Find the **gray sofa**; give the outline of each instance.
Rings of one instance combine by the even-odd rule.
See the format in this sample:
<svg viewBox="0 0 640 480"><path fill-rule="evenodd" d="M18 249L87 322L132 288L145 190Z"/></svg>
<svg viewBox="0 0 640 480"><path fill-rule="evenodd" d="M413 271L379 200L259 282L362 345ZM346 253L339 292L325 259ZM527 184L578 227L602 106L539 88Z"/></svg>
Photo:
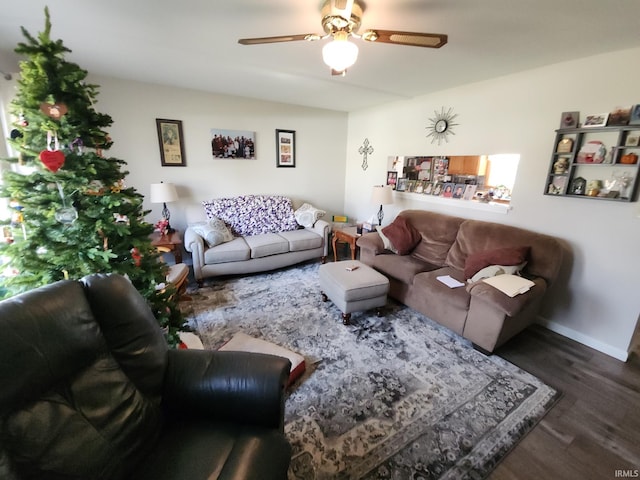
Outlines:
<svg viewBox="0 0 640 480"><path fill-rule="evenodd" d="M202 206L188 206L187 217L189 225L184 234L184 247L192 256L194 276L200 287L205 278L223 275L256 273L284 267L314 259L319 259L324 262L328 254L328 247L330 227L328 223L322 220L317 220L313 227L281 232L252 235L237 236L232 240L210 248L202 237L196 233L191 224L198 222L207 221L207 216Z"/></svg>
<svg viewBox="0 0 640 480"><path fill-rule="evenodd" d="M385 248L382 238L377 232L363 235L356 243L360 248L360 260L388 277L390 281L389 295L471 341L480 351L491 352L532 323L538 314L546 292L558 275L563 255L563 246L558 240L550 236L502 224L467 219L421 210L407 210L398 214L418 231L416 246L405 255L396 254ZM511 298L483 281L468 284L465 272L468 257L477 257L494 249L516 248L528 246L528 253L522 274L536 284L526 293ZM465 287L449 288L436 279L443 275L448 275L461 282L465 282Z"/></svg>

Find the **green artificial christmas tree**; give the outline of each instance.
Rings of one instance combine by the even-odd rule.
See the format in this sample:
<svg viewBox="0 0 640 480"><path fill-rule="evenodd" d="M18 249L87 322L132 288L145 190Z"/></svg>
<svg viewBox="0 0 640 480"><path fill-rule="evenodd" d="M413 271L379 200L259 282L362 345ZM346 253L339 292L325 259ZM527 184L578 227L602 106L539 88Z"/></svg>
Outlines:
<svg viewBox="0 0 640 480"><path fill-rule="evenodd" d="M60 40L50 40L51 24L48 9L45 9L45 29L35 38L22 28L26 41L17 45L16 52L27 57L21 63L17 94L11 104L11 113L15 120L9 141L18 157L4 160L14 164L4 175L0 195L9 199L13 213L10 224L3 225L4 240L0 252L6 263L0 285L8 296L65 278L76 279L92 273L119 273L127 276L149 303L160 325L165 329L169 343L175 345L184 322L174 299L176 290L169 286L162 288L166 270L149 238L154 226L144 221L143 197L132 188L125 188L125 161L103 155L112 143L105 129L112 124L112 118L93 109L98 87L85 82L87 72L64 58L68 50Z"/></svg>

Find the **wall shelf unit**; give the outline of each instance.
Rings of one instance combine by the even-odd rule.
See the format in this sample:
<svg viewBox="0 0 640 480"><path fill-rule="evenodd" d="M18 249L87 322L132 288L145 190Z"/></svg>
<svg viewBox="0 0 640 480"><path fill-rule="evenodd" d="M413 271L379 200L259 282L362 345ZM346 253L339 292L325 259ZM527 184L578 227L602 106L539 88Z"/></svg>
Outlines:
<svg viewBox="0 0 640 480"><path fill-rule="evenodd" d="M640 125L566 128L557 129L544 191L545 195L623 202L635 201L638 193L640 142Z"/></svg>

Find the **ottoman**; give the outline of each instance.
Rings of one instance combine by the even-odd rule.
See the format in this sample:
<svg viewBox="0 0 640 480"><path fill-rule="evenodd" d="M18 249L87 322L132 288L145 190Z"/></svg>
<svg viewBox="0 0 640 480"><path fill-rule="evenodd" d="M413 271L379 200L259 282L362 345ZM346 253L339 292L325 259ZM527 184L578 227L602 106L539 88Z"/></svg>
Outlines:
<svg viewBox="0 0 640 480"><path fill-rule="evenodd" d="M366 265L356 260L349 260L324 264L319 267L319 278L323 301L331 300L341 311L344 324L348 326L352 312L361 311L377 308L378 315L381 315L381 309L386 303L387 294L389 289L389 281L385 276Z"/></svg>

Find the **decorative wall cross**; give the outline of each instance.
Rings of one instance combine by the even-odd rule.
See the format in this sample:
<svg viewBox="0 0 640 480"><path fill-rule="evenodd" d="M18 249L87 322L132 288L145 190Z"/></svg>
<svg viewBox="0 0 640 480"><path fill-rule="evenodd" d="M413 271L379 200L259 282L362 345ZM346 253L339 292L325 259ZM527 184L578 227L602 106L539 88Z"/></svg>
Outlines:
<svg viewBox="0 0 640 480"><path fill-rule="evenodd" d="M369 144L369 142L368 138L365 138L363 145L359 148L358 152L363 156L362 169L365 170L368 168L367 158L368 154L372 154L374 151L373 147Z"/></svg>

